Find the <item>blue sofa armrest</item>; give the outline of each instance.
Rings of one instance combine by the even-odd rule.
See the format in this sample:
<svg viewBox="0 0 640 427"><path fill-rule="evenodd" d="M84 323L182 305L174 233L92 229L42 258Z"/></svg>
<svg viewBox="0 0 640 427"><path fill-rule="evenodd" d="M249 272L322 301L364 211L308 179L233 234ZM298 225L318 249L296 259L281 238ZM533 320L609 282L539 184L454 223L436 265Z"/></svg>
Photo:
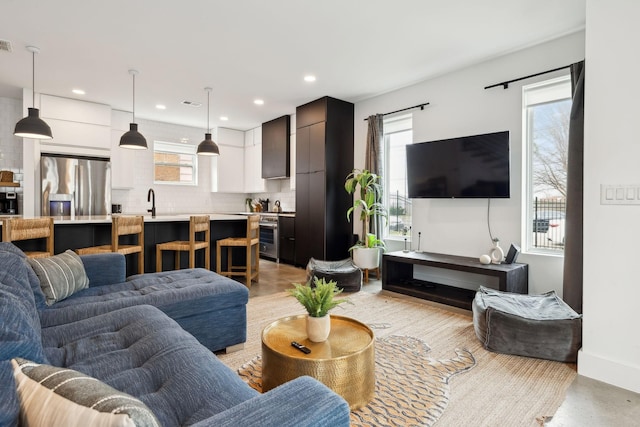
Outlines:
<svg viewBox="0 0 640 427"><path fill-rule="evenodd" d="M350 410L346 401L323 384L310 377L299 377L263 394L257 396L215 415L196 423L193 427L215 426L222 427L252 426L261 427L275 426L282 427L348 427L350 423Z"/></svg>
<svg viewBox="0 0 640 427"><path fill-rule="evenodd" d="M126 264L124 255L117 253L102 253L100 254L82 255L80 258L82 259L86 273L89 279L89 286L91 287L121 283L126 280Z"/></svg>

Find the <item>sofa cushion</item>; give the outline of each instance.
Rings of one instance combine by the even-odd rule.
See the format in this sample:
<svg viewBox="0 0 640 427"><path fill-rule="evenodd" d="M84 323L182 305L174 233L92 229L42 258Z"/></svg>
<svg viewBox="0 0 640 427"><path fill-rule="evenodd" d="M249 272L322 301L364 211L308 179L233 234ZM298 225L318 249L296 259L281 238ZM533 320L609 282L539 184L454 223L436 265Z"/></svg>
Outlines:
<svg viewBox="0 0 640 427"><path fill-rule="evenodd" d="M89 281L84 268L84 265L79 256L71 250L68 250L63 253L51 257L27 259L39 279L42 290L46 298L46 304L50 305L63 300L77 292L88 287Z"/></svg>
<svg viewBox="0 0 640 427"><path fill-rule="evenodd" d="M46 307L45 298L40 287L40 283L34 271L29 267L27 274L28 283L31 288L36 307L39 309ZM6 253L15 255L22 259L26 264L27 258L23 251L10 242L0 242L0 253Z"/></svg>
<svg viewBox="0 0 640 427"><path fill-rule="evenodd" d="M236 373L232 371L175 322L155 307L143 305L126 308L72 323L43 329L43 346L52 365L73 369L98 379L119 390L138 398L150 408L163 426L189 425L230 408L258 394L244 383Z"/></svg>
<svg viewBox="0 0 640 427"><path fill-rule="evenodd" d="M12 359L15 380L20 398L20 416L22 424L34 427L42 426L63 425L68 427L93 425L121 427L159 427L159 424L151 410L139 400L125 393L120 392L96 379L73 370L39 364L20 358Z"/></svg>
<svg viewBox="0 0 640 427"><path fill-rule="evenodd" d="M152 305L159 308L175 320L183 316L191 316L195 313L219 310L240 305L245 305L248 301L248 291L244 285L205 269L197 268L131 276L127 282L88 288L80 291L65 300L55 304L40 313L42 326L53 326L87 318L122 308L144 304Z"/></svg>

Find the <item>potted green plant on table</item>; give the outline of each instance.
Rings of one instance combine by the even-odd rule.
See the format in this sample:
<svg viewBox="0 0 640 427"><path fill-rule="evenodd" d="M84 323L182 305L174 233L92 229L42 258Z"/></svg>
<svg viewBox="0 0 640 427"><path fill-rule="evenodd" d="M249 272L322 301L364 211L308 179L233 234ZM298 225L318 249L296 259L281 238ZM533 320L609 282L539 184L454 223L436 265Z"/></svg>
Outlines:
<svg viewBox="0 0 640 427"><path fill-rule="evenodd" d="M342 289L338 288L336 282L331 279L328 283L324 278L320 278L313 277L313 287L310 281L305 284L294 283L294 288L287 291L293 296L304 306L308 313L307 322L307 334L309 339L313 342L323 342L328 338L330 331L330 316L328 312L340 304L350 301L346 298L336 299L334 297L342 293Z"/></svg>
<svg viewBox="0 0 640 427"><path fill-rule="evenodd" d="M381 201L382 195L382 187L381 183L382 177L365 169L355 169L347 176L344 187L349 194L359 193L359 199L354 200L353 206L348 209L346 215L350 222L352 214L355 218L355 212L360 210L360 219L362 226L361 240L351 247L354 262L360 269L372 269L378 267L380 256L380 251L385 249L384 241L378 239L376 235L370 232L370 220L376 216L380 216L386 219L388 216L386 209Z"/></svg>

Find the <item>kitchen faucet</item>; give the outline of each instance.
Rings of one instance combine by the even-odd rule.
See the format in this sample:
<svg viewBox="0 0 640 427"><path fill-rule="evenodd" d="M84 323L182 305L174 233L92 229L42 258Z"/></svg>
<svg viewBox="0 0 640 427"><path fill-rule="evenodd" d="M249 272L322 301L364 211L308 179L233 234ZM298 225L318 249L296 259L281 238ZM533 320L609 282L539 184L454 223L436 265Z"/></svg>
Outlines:
<svg viewBox="0 0 640 427"><path fill-rule="evenodd" d="M148 202L151 201L152 205L151 209L149 209L146 211L151 213L152 219L156 217L155 196L155 192L154 191L151 187L148 191L148 195L147 200Z"/></svg>

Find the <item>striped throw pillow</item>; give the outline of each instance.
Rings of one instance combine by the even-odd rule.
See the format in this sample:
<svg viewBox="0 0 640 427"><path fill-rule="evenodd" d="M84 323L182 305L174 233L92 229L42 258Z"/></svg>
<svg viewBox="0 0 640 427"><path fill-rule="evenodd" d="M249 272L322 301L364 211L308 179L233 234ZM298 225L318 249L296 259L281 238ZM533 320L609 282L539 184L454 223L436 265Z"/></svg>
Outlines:
<svg viewBox="0 0 640 427"><path fill-rule="evenodd" d="M159 427L159 422L149 408L142 402L134 397L119 391L96 379L73 370L34 363L24 359L14 358L12 362L19 396L21 425L33 427L56 426L72 427L76 426L125 427Z"/></svg>
<svg viewBox="0 0 640 427"><path fill-rule="evenodd" d="M79 290L87 288L89 284L89 280L86 274L83 263L79 256L71 250L64 251L64 253L49 257L43 258L30 258L28 261L39 279L41 288L45 296L47 305L51 305L68 297Z"/></svg>

